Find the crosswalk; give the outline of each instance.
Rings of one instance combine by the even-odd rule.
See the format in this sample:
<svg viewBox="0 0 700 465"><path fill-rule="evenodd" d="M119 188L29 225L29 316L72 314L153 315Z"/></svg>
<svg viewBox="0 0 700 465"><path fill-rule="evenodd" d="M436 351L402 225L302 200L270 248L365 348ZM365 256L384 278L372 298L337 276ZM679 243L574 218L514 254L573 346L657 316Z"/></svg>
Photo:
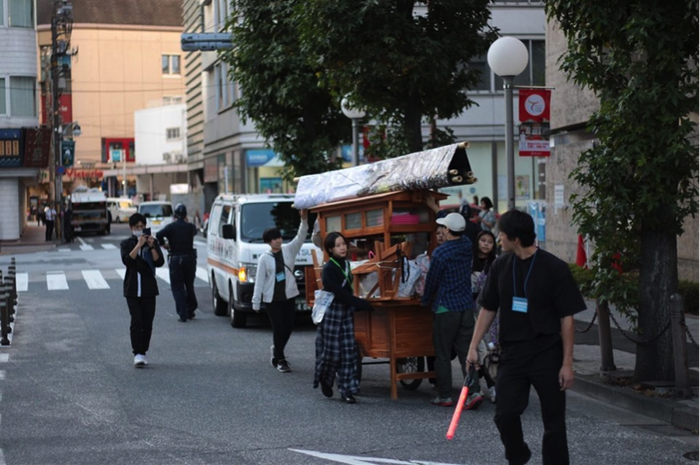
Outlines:
<svg viewBox="0 0 700 465"><path fill-rule="evenodd" d="M125 274L125 268L114 268L116 269L99 270L95 269L75 271L48 271L31 273L21 272L16 274L17 292L26 292L30 290L64 291L78 286L85 286L90 290L100 290L121 287ZM207 269L198 266L196 270L195 286L208 285ZM169 268L165 267L155 269L157 278L170 284Z"/></svg>
<svg viewBox="0 0 700 465"><path fill-rule="evenodd" d="M76 250L76 246L82 251L107 250L115 250L119 248L119 246L111 243L90 244L80 237L77 237L77 242L70 245L66 245L58 248L57 251L60 253L66 253L71 251ZM194 242L196 246L197 245L202 246L208 245L204 239L196 238Z"/></svg>

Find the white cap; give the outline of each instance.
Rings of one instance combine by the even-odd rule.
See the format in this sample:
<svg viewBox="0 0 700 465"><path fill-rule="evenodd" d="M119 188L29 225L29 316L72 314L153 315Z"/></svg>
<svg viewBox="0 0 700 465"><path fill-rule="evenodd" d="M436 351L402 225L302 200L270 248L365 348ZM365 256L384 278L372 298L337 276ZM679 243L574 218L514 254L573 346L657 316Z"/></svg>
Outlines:
<svg viewBox="0 0 700 465"><path fill-rule="evenodd" d="M444 226L448 229L455 232L460 232L465 230L466 226L466 220L461 214L457 213L451 213L443 218L438 218L436 221L437 224Z"/></svg>

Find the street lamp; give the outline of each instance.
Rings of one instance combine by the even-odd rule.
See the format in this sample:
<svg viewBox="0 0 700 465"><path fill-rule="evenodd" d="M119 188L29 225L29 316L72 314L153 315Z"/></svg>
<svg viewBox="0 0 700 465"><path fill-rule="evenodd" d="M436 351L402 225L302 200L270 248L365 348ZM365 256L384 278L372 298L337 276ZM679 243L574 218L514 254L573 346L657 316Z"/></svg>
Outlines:
<svg viewBox="0 0 700 465"><path fill-rule="evenodd" d="M365 117L366 114L364 110L351 107L346 95L341 102L341 108L344 115L352 120L352 166L358 166L358 130L359 120Z"/></svg>
<svg viewBox="0 0 700 465"><path fill-rule="evenodd" d="M523 72L527 66L529 57L528 50L521 41L513 37L501 37L490 46L487 56L488 64L495 74L503 78L503 85L505 93L506 114L505 135L505 140L507 163L507 182L508 210L515 209L514 142L513 103L513 82L515 77Z"/></svg>

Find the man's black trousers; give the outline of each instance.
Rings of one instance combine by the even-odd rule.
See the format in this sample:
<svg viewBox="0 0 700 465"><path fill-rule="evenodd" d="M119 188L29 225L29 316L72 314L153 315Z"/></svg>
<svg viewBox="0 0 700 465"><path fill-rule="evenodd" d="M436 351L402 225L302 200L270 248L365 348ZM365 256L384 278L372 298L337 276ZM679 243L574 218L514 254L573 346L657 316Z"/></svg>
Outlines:
<svg viewBox="0 0 700 465"><path fill-rule="evenodd" d="M273 356L278 360L285 360L284 350L291 335L293 330L296 310L295 298L291 298L283 301L275 301L265 304L265 310L270 320L273 331L273 337L274 351Z"/></svg>
<svg viewBox="0 0 700 465"><path fill-rule="evenodd" d="M198 305L194 289L194 281L196 274L196 261L193 254L186 254L182 255L171 255L169 262L170 281L172 293L176 304L176 311L180 318L186 320L192 317Z"/></svg>
<svg viewBox="0 0 700 465"><path fill-rule="evenodd" d="M149 348L156 307L156 297L150 297L132 298L126 297L127 303L131 317L130 332L132 350L134 355L140 354L145 355Z"/></svg>
<svg viewBox="0 0 700 465"><path fill-rule="evenodd" d="M523 437L521 415L529 404L530 385L534 387L540 400L544 433L542 445L542 465L569 465L569 460L565 416L566 405L565 392L560 390L559 375L563 359L563 349L561 340L551 347L543 351L530 355L510 357L504 356L499 363L496 387L498 398L494 420L504 445L506 458L511 465L520 465L526 463L530 453Z"/></svg>

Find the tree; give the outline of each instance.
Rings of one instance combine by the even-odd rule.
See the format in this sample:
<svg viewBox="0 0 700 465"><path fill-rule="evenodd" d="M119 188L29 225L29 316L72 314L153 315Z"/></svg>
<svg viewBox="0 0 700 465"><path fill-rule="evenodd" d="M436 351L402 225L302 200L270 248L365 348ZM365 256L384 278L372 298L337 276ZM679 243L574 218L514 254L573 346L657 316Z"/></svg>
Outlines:
<svg viewBox="0 0 700 465"><path fill-rule="evenodd" d="M342 2L335 0L308 0L297 4L296 11L304 53L322 68L321 80L324 86L342 94L350 94L356 106L365 108L372 117L395 128L393 132L402 135L408 153L423 150L421 123L434 118L447 119L458 115L475 103L466 96L466 91L479 82L481 71L469 65L471 59L485 55L497 32L488 24L490 17L489 0L358 0ZM422 5L426 14L416 14Z"/></svg>
<svg viewBox="0 0 700 465"><path fill-rule="evenodd" d="M294 177L338 168L341 162L333 156L343 138L348 139L351 126L348 120L340 111L339 101L327 90L319 87L318 76L323 71L317 66L311 66L301 51L292 11L296 4L305 3L298 0L276 1L239 0L232 2L233 10L226 27L233 33L235 49L220 54L222 59L231 65L231 78L241 86L242 95L235 105L243 121L252 120L257 130L280 156L285 165L284 176L288 181Z"/></svg>
<svg viewBox="0 0 700 465"><path fill-rule="evenodd" d="M677 290L678 282L676 241L686 216L698 214L698 155L696 127L688 116L698 111L698 0L655 1L651 0L549 0L544 3L548 17L557 21L568 42L568 50L561 58L561 67L576 84L590 88L600 100L600 109L590 118L589 127L600 143L582 154L571 177L586 190L573 198L575 224L595 241L594 265L596 292L601 300L611 302L624 311L636 308L638 329L642 339L651 340L665 329L669 321L669 298ZM674 376L670 330L650 343L637 346L635 377L641 380L671 380ZM617 273L613 265L620 265L624 273Z"/></svg>

